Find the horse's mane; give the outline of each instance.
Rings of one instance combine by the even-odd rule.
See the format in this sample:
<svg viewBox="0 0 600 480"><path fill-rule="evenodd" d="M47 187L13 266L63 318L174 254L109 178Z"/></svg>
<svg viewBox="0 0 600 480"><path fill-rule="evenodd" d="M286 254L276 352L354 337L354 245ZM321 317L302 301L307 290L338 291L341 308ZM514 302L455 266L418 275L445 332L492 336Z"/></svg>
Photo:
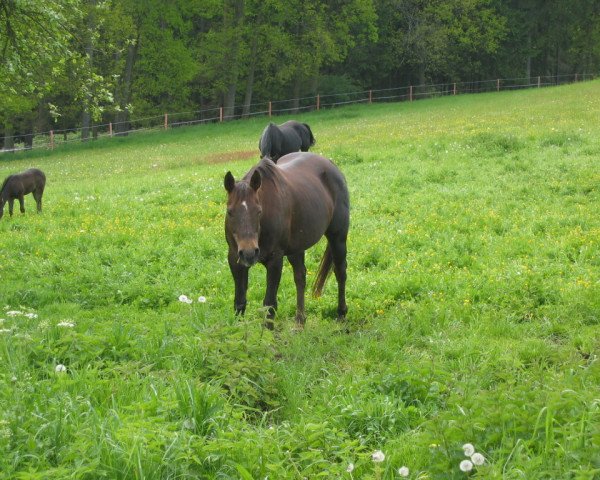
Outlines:
<svg viewBox="0 0 600 480"><path fill-rule="evenodd" d="M271 159L267 157L263 157L258 164L254 167L246 174L245 179L249 179L254 171L258 170L263 180L269 180L273 181L280 176L277 165Z"/></svg>

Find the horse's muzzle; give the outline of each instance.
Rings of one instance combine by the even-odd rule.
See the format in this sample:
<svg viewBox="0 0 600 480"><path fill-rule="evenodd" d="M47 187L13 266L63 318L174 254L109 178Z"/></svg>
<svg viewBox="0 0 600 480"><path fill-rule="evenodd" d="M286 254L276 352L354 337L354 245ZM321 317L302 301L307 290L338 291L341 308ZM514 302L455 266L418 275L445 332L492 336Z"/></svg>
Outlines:
<svg viewBox="0 0 600 480"><path fill-rule="evenodd" d="M260 251L258 247L254 248L240 249L238 253L239 262L245 266L250 267L255 264L258 260Z"/></svg>

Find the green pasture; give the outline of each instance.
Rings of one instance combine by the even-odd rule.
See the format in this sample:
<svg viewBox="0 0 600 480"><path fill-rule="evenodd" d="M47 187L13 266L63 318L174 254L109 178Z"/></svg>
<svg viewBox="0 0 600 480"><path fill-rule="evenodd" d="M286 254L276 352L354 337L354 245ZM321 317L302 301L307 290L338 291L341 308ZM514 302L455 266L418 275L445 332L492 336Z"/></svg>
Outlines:
<svg viewBox="0 0 600 480"><path fill-rule="evenodd" d="M346 175L351 196L351 228L348 243L348 318L344 324L335 321L336 283L332 276L321 299L307 298L307 326L300 332L294 326L295 292L290 265L284 267L275 332L263 329L264 267L252 267L246 317L233 316L233 284L226 261L223 176L229 169L239 179L258 158L258 140L267 118L144 133L45 151L0 156L0 177L32 167L42 168L48 177L43 213L37 216L32 196L26 197L26 214L0 219L0 478L19 479L398 479L600 479L600 81L560 87L443 98L415 102L353 106L295 116L310 124L318 143L313 150L332 159ZM486 459L465 473L459 467L466 442ZM324 248L323 241L306 254L310 284ZM371 460L376 450L386 454L382 463ZM189 305L178 300L181 294L193 300Z"/></svg>

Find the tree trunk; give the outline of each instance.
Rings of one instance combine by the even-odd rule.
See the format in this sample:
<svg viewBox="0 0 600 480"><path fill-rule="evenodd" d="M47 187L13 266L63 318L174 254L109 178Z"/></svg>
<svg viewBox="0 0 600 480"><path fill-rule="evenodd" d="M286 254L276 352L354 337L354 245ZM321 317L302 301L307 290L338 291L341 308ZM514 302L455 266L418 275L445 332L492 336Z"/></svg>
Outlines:
<svg viewBox="0 0 600 480"><path fill-rule="evenodd" d="M226 10L224 15L225 28L231 35L231 41L227 63L230 73L227 89L224 98L224 119L230 119L234 117L235 111L235 101L239 71L239 55L240 45L242 41L241 35L244 13L244 0L232 0L232 2L226 2L225 6ZM227 6L231 6L233 10L232 18L227 10Z"/></svg>
<svg viewBox="0 0 600 480"><path fill-rule="evenodd" d="M6 150L14 150L14 127L11 121L7 119L4 123L4 144L3 148Z"/></svg>
<svg viewBox="0 0 600 480"><path fill-rule="evenodd" d="M86 41L85 51L88 61L89 74L91 75L93 66L93 55L94 51L93 46L93 37L92 33L95 28L95 22L94 9L96 4L96 0L89 0L89 11L87 19L87 23L88 33ZM88 93L87 97L84 102L82 117L82 124L81 139L84 143L89 139L91 120L90 108L91 100L91 94Z"/></svg>
<svg viewBox="0 0 600 480"><path fill-rule="evenodd" d="M254 78L256 66L256 62L258 47L257 37L254 36L252 44L249 69L246 85L246 89L243 107L242 117L247 118L250 114L254 82Z"/></svg>
<svg viewBox="0 0 600 480"><path fill-rule="evenodd" d="M134 67L136 61L139 42L139 33L136 40L128 46L125 67L125 72L122 81L116 91L115 99L121 110L115 114L115 135L126 135L130 128L128 105L131 100L132 83Z"/></svg>
<svg viewBox="0 0 600 480"><path fill-rule="evenodd" d="M292 112L294 114L298 113L299 109L299 105L300 89L302 81L301 82L301 77L300 73L298 73L295 80L293 88Z"/></svg>

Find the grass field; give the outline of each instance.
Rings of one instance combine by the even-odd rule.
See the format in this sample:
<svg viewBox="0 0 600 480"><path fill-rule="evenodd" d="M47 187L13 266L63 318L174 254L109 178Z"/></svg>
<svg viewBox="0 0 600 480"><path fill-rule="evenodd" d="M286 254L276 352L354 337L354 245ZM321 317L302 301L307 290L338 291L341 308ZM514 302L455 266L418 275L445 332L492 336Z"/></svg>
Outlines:
<svg viewBox="0 0 600 480"><path fill-rule="evenodd" d="M335 321L336 285L331 277L322 299L307 298L307 322L304 331L294 329L295 292L290 265L284 267L275 332L263 329L264 268L251 269L248 309L244 319L233 316L233 284L226 261L223 176L228 169L239 179L258 158L257 142L267 118L147 134L42 152L0 157L0 178L35 165L48 176L43 213L36 216L32 197L26 197L26 213L0 219L0 477L20 479L265 479L302 478L395 479L408 467L410 479L600 479L600 81L562 87L445 98L410 103L354 106L295 117L310 124L318 142L314 150L334 160L346 175L352 200L348 263L348 319L344 325ZM486 459L467 473L459 468L467 442ZM310 284L325 246L322 242L306 254ZM386 454L382 463L371 460L377 450ZM187 295L194 303L179 302L179 295Z"/></svg>

